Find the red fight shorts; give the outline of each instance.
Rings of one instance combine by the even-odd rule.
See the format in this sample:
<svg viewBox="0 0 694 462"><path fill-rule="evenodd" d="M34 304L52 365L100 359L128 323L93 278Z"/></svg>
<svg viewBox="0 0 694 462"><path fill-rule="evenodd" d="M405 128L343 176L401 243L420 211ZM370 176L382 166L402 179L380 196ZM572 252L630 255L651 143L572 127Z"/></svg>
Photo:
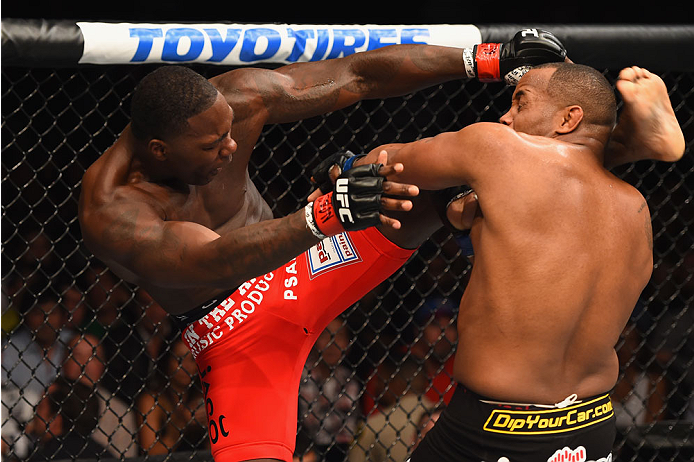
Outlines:
<svg viewBox="0 0 694 462"><path fill-rule="evenodd" d="M182 337L195 357L200 373L208 417L208 427L212 453L216 462L235 462L258 458L271 458L291 462L296 440L299 384L302 371L308 355L317 338L332 320L401 267L414 252L396 246L373 227L363 231L340 234L326 239L277 270L246 282L203 317L187 326L183 331Z"/></svg>

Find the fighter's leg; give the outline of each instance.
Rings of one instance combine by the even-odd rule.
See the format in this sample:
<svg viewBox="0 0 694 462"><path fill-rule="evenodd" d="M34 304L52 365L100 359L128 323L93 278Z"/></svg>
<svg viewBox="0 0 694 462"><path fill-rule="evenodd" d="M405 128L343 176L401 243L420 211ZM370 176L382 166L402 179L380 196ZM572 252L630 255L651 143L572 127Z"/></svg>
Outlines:
<svg viewBox="0 0 694 462"><path fill-rule="evenodd" d="M665 84L661 78L645 69L634 66L623 69L620 73L616 86L624 102L624 106L606 153L604 165L608 168L627 163L645 159L673 162L683 157L685 146L684 136L675 115Z"/></svg>

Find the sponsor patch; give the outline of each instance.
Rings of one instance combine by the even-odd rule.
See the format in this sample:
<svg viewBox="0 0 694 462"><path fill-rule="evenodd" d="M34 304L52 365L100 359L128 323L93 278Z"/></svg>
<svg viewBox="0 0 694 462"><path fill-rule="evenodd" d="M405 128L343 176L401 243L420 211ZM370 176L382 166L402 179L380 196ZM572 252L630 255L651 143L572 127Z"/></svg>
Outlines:
<svg viewBox="0 0 694 462"><path fill-rule="evenodd" d="M360 262L361 259L347 233L343 233L327 238L309 249L308 254L309 274L309 278L313 279L321 274L335 269L344 266Z"/></svg>
<svg viewBox="0 0 694 462"><path fill-rule="evenodd" d="M607 457L601 458L596 461L591 461L587 460L587 450L582 446L578 446L574 451L568 447L558 450L549 458L547 462L612 462L612 456L610 453Z"/></svg>
<svg viewBox="0 0 694 462"><path fill-rule="evenodd" d="M517 411L501 409L496 409L492 411L483 428L485 431L498 433L522 435L545 434L560 433L575 430L596 424L610 418L614 415L613 407L608 395L586 402L560 409L525 411Z"/></svg>

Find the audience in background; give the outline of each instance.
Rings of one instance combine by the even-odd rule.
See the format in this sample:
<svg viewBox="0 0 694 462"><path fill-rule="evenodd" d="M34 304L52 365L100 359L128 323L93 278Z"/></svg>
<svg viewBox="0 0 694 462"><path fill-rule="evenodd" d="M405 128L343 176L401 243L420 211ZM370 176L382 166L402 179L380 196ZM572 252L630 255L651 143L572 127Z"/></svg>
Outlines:
<svg viewBox="0 0 694 462"><path fill-rule="evenodd" d="M389 356L378 368L376 376L377 380L376 390L377 402L380 412L368 416L361 428L356 442L349 451L349 462L404 462L408 459L411 443L415 438L418 430L417 424L422 416L436 405L423 395L428 383L428 379L420 364L410 356L406 356L398 361Z"/></svg>
<svg viewBox="0 0 694 462"><path fill-rule="evenodd" d="M107 450L90 437L97 424L99 409L98 402L90 387L81 382L73 383L60 376L48 389L46 394L36 407L35 415L26 431L38 439L38 443L28 460L29 462L61 459L74 460L93 458L108 458Z"/></svg>
<svg viewBox="0 0 694 462"><path fill-rule="evenodd" d="M433 427L437 421L441 414L445 408L445 405L440 405L434 409L429 412L424 413L422 415L417 423L417 432L411 448L410 452L414 451L419 443L424 437Z"/></svg>
<svg viewBox="0 0 694 462"><path fill-rule="evenodd" d="M3 277L3 288L11 303L18 313L22 314L28 311L42 294L51 292L56 283L54 278L59 278L62 265L54 252L52 240L44 229L38 228L28 231L22 235L17 235L9 242L16 245L8 245L8 240L3 242L3 257L11 261L13 270L7 278Z"/></svg>
<svg viewBox="0 0 694 462"><path fill-rule="evenodd" d="M684 308L674 309L670 308L663 311L654 323L645 348L644 355L640 360L647 362L658 377L668 385L660 387L662 395L664 412L658 417L670 420L679 419L694 421L694 304Z"/></svg>
<svg viewBox="0 0 694 462"><path fill-rule="evenodd" d="M142 343L142 347L149 359L149 373L151 373L159 356L167 346L166 340L175 335L170 317L162 307L154 301L148 293L141 289L136 292L134 302L134 310L139 313L135 326L138 337Z"/></svg>
<svg viewBox="0 0 694 462"><path fill-rule="evenodd" d="M92 436L94 440L106 448L112 457L134 457L138 455L138 447L136 439L137 431L134 411L131 407L109 391L101 382L107 363L103 346L99 343L99 339L92 334L78 334L73 337L68 344L68 354L62 366L61 375L72 382L82 383L90 388L98 403L98 420L97 425Z"/></svg>
<svg viewBox="0 0 694 462"><path fill-rule="evenodd" d="M30 393L35 396L31 400L35 405L46 388L55 378L63 358L67 341L73 336L74 332L66 328L66 316L64 308L59 304L57 296L47 293L38 298L36 302L23 316L23 323L8 336L3 338L2 359L2 381L3 387L23 389L24 394Z"/></svg>
<svg viewBox="0 0 694 462"><path fill-rule="evenodd" d="M139 445L142 453L149 455L166 454L176 451L183 451L208 447L207 424L207 415L196 364L189 350L180 338L176 337L164 350L146 388L136 399Z"/></svg>
<svg viewBox="0 0 694 462"><path fill-rule="evenodd" d="M455 389L456 382L453 378L453 366L455 349L457 342L456 316L457 306L452 302L437 297L433 297L424 301L422 305L414 314L409 330L403 330L398 334L402 338L411 338L411 343L403 345L392 344L389 354L402 354L408 352L419 361L428 378L428 383L425 394L431 402L447 404L452 396ZM372 372L366 382L365 392L362 399L362 407L364 415L379 411L375 401L375 389L377 379Z"/></svg>
<svg viewBox="0 0 694 462"><path fill-rule="evenodd" d="M89 321L91 322L93 315L85 297L85 294L76 282L64 285L59 289L60 297L60 301L64 308L67 316L66 323L67 328L75 332L81 332Z"/></svg>
<svg viewBox="0 0 694 462"><path fill-rule="evenodd" d="M96 335L104 348L109 364L101 383L127 404L134 405L134 398L142 392L152 365L152 361L143 345L144 343L135 327L139 321L141 309L135 300L135 289L119 279L109 270L94 263L88 276L90 289L86 292L87 302L93 313L90 323L84 328L84 332Z"/></svg>
<svg viewBox="0 0 694 462"><path fill-rule="evenodd" d="M454 392L456 383L453 377L453 369L454 355L457 342L456 312L458 308L455 303L438 298L427 299L415 316L415 322L419 329L419 339L412 348L412 354L422 362L429 381L425 395L431 402L448 404Z"/></svg>
<svg viewBox="0 0 694 462"><path fill-rule="evenodd" d="M41 400L47 387L55 380L59 373L59 368L64 358L66 345L74 333L65 327L66 317L64 309L58 302L58 297L47 291L23 314L21 323L10 334L2 336L2 409L3 413L2 436L6 445L13 447L13 452L20 457L25 457L32 445L22 430L22 426L28 422L34 414L34 409Z"/></svg>
<svg viewBox="0 0 694 462"><path fill-rule="evenodd" d="M666 410L665 401L667 394L667 385L664 372L655 364L649 364L648 356L652 355L646 346L645 336L641 333L634 323L629 323L624 329L621 342L617 347L617 352L620 365L620 376L613 390L611 397L616 419L617 428L621 431L626 431L634 426L652 422L663 419Z"/></svg>
<svg viewBox="0 0 694 462"><path fill-rule="evenodd" d="M344 361L350 348L351 336L348 327L341 318L336 318L327 327L318 338L307 361L303 372L299 390L299 433L297 443L297 453L301 454L308 449L312 450L320 460L325 462L344 461L350 445L355 438L359 413L359 397L362 387L353 369Z"/></svg>

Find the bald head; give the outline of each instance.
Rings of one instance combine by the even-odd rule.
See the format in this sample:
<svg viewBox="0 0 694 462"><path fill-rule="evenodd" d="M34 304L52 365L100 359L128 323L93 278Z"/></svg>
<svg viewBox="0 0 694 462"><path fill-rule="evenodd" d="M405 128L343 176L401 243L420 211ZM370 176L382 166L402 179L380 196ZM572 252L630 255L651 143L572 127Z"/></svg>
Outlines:
<svg viewBox="0 0 694 462"><path fill-rule="evenodd" d="M533 69L555 69L547 84L547 94L559 105L565 107L578 104L583 110L583 123L612 129L616 123L617 113L616 101L613 88L600 72L591 67L573 63L561 62L557 63L549 63L538 66Z"/></svg>

